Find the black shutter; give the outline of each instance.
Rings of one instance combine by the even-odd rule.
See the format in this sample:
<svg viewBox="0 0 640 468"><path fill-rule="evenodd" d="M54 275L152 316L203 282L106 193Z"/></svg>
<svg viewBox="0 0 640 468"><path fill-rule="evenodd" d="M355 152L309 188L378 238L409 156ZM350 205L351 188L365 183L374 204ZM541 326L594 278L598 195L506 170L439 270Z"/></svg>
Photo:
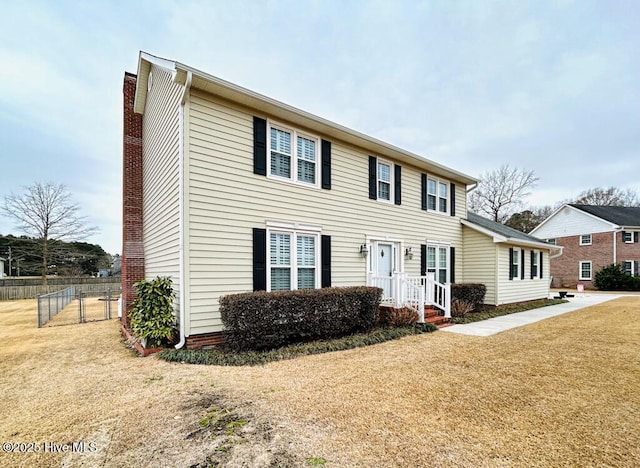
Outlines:
<svg viewBox="0 0 640 468"><path fill-rule="evenodd" d="M427 175L425 174L421 174L421 209L423 210L427 210Z"/></svg>
<svg viewBox="0 0 640 468"><path fill-rule="evenodd" d="M266 143L267 135L267 123L265 119L254 116L253 120L254 140L254 173L260 175L266 176L267 170L267 147Z"/></svg>
<svg viewBox="0 0 640 468"><path fill-rule="evenodd" d="M321 185L323 189L331 190L331 141L322 140L321 143L322 175L322 180Z"/></svg>
<svg viewBox="0 0 640 468"><path fill-rule="evenodd" d="M450 283L455 283L455 247L450 247Z"/></svg>
<svg viewBox="0 0 640 468"><path fill-rule="evenodd" d="M253 231L253 291L266 290L266 260L267 256L266 235L266 229L254 228Z"/></svg>
<svg viewBox="0 0 640 468"><path fill-rule="evenodd" d="M397 205L401 205L401 165L394 165L394 203Z"/></svg>
<svg viewBox="0 0 640 468"><path fill-rule="evenodd" d="M530 279L533 279L535 275L534 268L534 252L532 249L530 252Z"/></svg>
<svg viewBox="0 0 640 468"><path fill-rule="evenodd" d="M377 158L373 156L369 156L369 198L375 200L377 199Z"/></svg>
<svg viewBox="0 0 640 468"><path fill-rule="evenodd" d="M639 234L637 231L633 233L633 241L634 243L638 243L639 241Z"/></svg>
<svg viewBox="0 0 640 468"><path fill-rule="evenodd" d="M451 198L450 205L450 214L451 216L455 216L456 211L455 210L456 207L455 198L456 187L454 183L450 183L450 200Z"/></svg>
<svg viewBox="0 0 640 468"><path fill-rule="evenodd" d="M638 270L640 261L634 261L634 276L640 276L640 272Z"/></svg>
<svg viewBox="0 0 640 468"><path fill-rule="evenodd" d="M539 257L540 267L540 278L543 278L543 264L544 266L543 259L543 252L540 252Z"/></svg>
<svg viewBox="0 0 640 468"><path fill-rule="evenodd" d="M525 274L525 253L524 249L521 249L521 278L523 281Z"/></svg>
<svg viewBox="0 0 640 468"><path fill-rule="evenodd" d="M331 287L331 236L327 235L321 235L321 287Z"/></svg>
<svg viewBox="0 0 640 468"><path fill-rule="evenodd" d="M426 276L427 264L427 246L423 244L419 247L421 247L421 271L420 275L422 276Z"/></svg>
<svg viewBox="0 0 640 468"><path fill-rule="evenodd" d="M512 267L513 261L513 256L514 250L513 248L509 248L509 262L508 260L509 266L509 280L513 280L514 276L513 275L513 271Z"/></svg>

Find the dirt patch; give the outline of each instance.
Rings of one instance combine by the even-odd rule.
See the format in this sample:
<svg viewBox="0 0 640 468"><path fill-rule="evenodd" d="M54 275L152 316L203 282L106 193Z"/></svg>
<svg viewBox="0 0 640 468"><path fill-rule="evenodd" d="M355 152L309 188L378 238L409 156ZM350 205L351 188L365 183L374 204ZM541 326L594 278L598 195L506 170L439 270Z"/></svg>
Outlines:
<svg viewBox="0 0 640 468"><path fill-rule="evenodd" d="M623 298L485 338L441 333L414 336L369 347L278 362L259 367L241 368L172 364L153 357L139 358L121 342L117 320L59 327L36 328L35 301L0 302L0 441L66 444L95 443L96 451L79 453L0 453L1 466L288 466L640 466L640 297Z"/></svg>

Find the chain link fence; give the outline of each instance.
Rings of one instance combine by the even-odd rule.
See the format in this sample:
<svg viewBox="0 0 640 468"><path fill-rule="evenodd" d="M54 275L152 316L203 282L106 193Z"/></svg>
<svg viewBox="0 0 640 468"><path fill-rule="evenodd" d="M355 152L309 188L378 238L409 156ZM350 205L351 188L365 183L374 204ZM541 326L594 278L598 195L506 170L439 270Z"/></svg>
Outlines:
<svg viewBox="0 0 640 468"><path fill-rule="evenodd" d="M54 317L70 303L76 298L76 291L75 287L69 287L60 291L52 293L37 296L37 304L38 326L40 328Z"/></svg>
<svg viewBox="0 0 640 468"><path fill-rule="evenodd" d="M75 287L70 287L61 291L37 296L38 327L65 325L107 320L118 315L118 303L121 293L121 288L86 291L82 291Z"/></svg>

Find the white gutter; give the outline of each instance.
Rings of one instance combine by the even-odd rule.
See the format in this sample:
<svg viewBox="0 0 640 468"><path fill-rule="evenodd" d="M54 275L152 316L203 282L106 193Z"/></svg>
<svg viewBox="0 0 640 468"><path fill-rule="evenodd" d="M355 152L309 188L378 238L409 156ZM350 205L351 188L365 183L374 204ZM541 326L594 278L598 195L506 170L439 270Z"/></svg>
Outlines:
<svg viewBox="0 0 640 468"><path fill-rule="evenodd" d="M176 350L182 348L186 342L185 333L185 307L184 303L185 295L185 291L184 287L185 281L184 277L185 273L184 258L184 180L185 138L184 119L184 107L188 100L192 79L192 73L188 71L186 81L181 98L179 110L179 288L180 292L179 311L179 330L180 340L175 346Z"/></svg>
<svg viewBox="0 0 640 468"><path fill-rule="evenodd" d="M473 184L466 189L466 193L470 193L472 191L476 189L479 183L480 182L477 182Z"/></svg>

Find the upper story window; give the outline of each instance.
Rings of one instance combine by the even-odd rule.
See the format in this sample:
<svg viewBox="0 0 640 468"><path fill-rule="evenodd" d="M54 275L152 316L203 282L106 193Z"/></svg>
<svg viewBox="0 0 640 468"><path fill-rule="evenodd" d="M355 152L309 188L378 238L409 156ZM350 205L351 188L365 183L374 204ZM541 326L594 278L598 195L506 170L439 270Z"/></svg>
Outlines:
<svg viewBox="0 0 640 468"><path fill-rule="evenodd" d="M387 201L391 201L391 186L392 182L391 175L391 164L383 161L378 160L377 165L377 188L378 192L377 195L378 199Z"/></svg>
<svg viewBox="0 0 640 468"><path fill-rule="evenodd" d="M581 235L580 238L580 245L591 245L592 243L592 238L591 234L586 234L588 235Z"/></svg>
<svg viewBox="0 0 640 468"><path fill-rule="evenodd" d="M546 242L550 244L556 245L556 239L554 238L549 238L545 240L547 241Z"/></svg>
<svg viewBox="0 0 640 468"><path fill-rule="evenodd" d="M633 243L634 240L633 233L634 232L624 231L622 233L622 238L623 242L628 243Z"/></svg>
<svg viewBox="0 0 640 468"><path fill-rule="evenodd" d="M318 154L319 142L318 138L308 135L293 129L278 125L269 124L268 141L269 154L268 161L268 173L270 177L287 180L293 182L318 187L319 183L318 170Z"/></svg>
<svg viewBox="0 0 640 468"><path fill-rule="evenodd" d="M448 184L437 179L429 177L427 179L427 209L433 211L444 213L448 213L448 205L449 195Z"/></svg>

